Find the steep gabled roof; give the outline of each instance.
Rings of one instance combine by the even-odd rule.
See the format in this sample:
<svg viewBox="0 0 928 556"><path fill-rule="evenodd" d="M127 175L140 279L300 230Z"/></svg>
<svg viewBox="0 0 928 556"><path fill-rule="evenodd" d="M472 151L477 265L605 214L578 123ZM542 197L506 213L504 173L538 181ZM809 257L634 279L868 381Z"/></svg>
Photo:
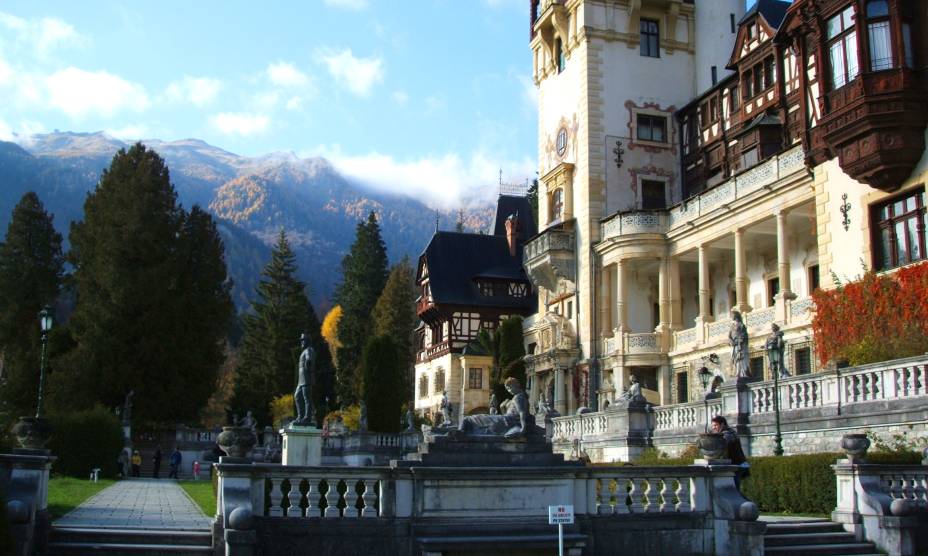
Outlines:
<svg viewBox="0 0 928 556"><path fill-rule="evenodd" d="M521 245L529 238L533 237L537 233L537 229L534 217L534 213L527 198L519 196L500 195L498 198L495 217L490 229L489 233L493 235L500 235L505 237L505 222L508 217L513 214L517 214L520 222L521 232L519 237Z"/></svg>
<svg viewBox="0 0 928 556"><path fill-rule="evenodd" d="M740 21L739 25L745 22L758 13L763 16L765 20L774 30L778 29L792 3L790 1L778 0L757 0L750 10L747 11Z"/></svg>
<svg viewBox="0 0 928 556"><path fill-rule="evenodd" d="M536 303L534 295L521 298L504 296L486 297L478 291L477 278L496 278L529 283L523 268L521 248L517 250L516 256L511 256L505 236L437 231L422 254L422 261L427 265L432 298L436 304L492 307L531 310Z"/></svg>

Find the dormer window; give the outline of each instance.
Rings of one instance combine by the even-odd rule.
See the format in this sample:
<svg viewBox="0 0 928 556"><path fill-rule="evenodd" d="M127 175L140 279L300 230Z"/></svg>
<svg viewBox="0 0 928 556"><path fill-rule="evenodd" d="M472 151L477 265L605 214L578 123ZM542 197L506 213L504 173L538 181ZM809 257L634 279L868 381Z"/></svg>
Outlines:
<svg viewBox="0 0 928 556"><path fill-rule="evenodd" d="M849 6L827 21L827 31L829 58L831 69L831 83L832 89L840 88L858 76L859 70L857 36L854 24L854 6Z"/></svg>

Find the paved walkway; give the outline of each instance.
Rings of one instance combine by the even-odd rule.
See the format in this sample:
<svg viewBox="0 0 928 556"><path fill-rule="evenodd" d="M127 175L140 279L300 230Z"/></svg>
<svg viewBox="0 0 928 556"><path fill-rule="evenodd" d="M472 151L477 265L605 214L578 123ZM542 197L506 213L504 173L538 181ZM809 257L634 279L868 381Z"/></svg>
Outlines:
<svg viewBox="0 0 928 556"><path fill-rule="evenodd" d="M176 482L169 480L133 479L120 481L96 494L55 522L55 525L71 527L131 528L148 529L209 529L210 521Z"/></svg>

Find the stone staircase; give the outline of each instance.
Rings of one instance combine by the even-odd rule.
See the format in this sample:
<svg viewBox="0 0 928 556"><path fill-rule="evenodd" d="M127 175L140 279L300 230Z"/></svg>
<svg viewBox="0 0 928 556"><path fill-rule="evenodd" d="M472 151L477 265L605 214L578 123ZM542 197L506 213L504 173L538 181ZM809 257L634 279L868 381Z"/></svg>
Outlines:
<svg viewBox="0 0 928 556"><path fill-rule="evenodd" d="M136 556L154 556L159 555L182 556L207 556L213 553L211 533L207 530L130 529L120 528L60 527L52 525L48 550L49 556L57 556L122 554Z"/></svg>
<svg viewBox="0 0 928 556"><path fill-rule="evenodd" d="M846 555L885 556L873 543L856 541L853 534L845 531L841 524L824 519L810 519L768 522L764 541L765 555L782 555L839 556Z"/></svg>

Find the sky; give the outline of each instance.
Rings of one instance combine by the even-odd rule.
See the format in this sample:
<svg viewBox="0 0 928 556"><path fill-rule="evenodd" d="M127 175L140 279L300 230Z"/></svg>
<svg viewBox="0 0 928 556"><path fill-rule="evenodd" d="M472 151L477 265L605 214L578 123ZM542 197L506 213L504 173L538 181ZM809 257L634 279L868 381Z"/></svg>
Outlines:
<svg viewBox="0 0 928 556"><path fill-rule="evenodd" d="M151 2L5 0L0 6L0 139L27 143L30 135L54 131L105 132L122 140L197 138L234 153L252 156L288 150L302 157L325 155L342 173L382 190L415 195L443 209L496 198L501 169L503 182L518 183L535 176L537 145L537 93L532 81L526 0L322 0L250 2L239 1Z"/></svg>

